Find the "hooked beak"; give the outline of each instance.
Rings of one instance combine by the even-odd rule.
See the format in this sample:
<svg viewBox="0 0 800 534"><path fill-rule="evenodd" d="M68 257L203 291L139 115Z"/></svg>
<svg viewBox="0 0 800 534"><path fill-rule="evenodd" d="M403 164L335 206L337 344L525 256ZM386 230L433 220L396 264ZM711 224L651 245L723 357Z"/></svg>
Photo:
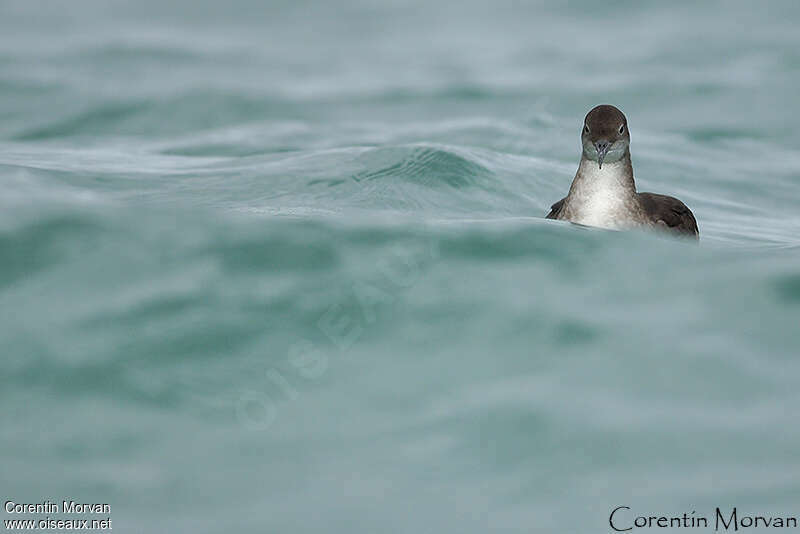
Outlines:
<svg viewBox="0 0 800 534"><path fill-rule="evenodd" d="M599 168L602 168L602 164L605 157L610 147L610 143L606 141L601 141L594 144L597 151L597 157Z"/></svg>

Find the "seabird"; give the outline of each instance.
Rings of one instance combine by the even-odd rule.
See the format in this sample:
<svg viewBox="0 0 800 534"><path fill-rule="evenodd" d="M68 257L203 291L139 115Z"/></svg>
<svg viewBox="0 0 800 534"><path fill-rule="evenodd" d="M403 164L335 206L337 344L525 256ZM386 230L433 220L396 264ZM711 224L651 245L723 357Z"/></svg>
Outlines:
<svg viewBox="0 0 800 534"><path fill-rule="evenodd" d="M584 225L612 229L621 229L641 226L659 228L678 234L700 238L695 216L684 203L671 196L636 191L629 147L630 138L626 116L618 109L610 105L598 105L586 115L581 136L583 149L578 169L567 196L554 204L546 218L565 220Z"/></svg>

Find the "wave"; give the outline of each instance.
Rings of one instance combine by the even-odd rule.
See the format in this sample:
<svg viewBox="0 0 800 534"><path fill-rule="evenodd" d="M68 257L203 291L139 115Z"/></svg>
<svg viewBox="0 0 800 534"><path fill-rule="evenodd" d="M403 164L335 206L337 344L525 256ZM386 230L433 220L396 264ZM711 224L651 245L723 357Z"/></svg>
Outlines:
<svg viewBox="0 0 800 534"><path fill-rule="evenodd" d="M412 182L434 188L448 186L457 189L480 185L489 186L493 174L488 168L473 160L442 147L422 146L412 147L392 147L370 150L359 157L359 162L370 168L352 175L355 182L390 179Z"/></svg>
<svg viewBox="0 0 800 534"><path fill-rule="evenodd" d="M233 125L239 125L271 117L277 112L285 113L298 105L271 97L255 97L236 92L212 91L187 91L160 98L135 98L97 103L79 112L40 119L43 123L25 128L11 137L17 141L34 141L86 136L123 135L173 135Z"/></svg>

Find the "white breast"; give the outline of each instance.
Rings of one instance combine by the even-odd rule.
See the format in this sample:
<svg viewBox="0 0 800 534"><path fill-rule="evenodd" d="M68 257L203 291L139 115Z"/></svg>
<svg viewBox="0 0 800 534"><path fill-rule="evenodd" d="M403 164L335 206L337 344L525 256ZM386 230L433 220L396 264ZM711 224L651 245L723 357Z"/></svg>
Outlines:
<svg viewBox="0 0 800 534"><path fill-rule="evenodd" d="M571 221L583 225L612 229L619 229L629 225L624 223L627 210L625 200L630 193L623 185L624 181L623 168L621 164L605 164L601 170L596 163L592 162L580 168L580 176L571 195Z"/></svg>

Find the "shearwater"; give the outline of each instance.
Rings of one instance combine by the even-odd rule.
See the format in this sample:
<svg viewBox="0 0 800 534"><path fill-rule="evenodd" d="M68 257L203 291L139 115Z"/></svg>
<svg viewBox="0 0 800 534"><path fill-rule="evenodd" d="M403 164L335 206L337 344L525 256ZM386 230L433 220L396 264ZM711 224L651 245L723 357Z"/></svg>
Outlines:
<svg viewBox="0 0 800 534"><path fill-rule="evenodd" d="M695 217L689 208L682 202L674 197L652 193L638 193L635 186L630 151L630 136L626 117L619 109L610 105L598 105L586 115L582 132L582 155L577 172L567 196L554 204L546 218L564 220L584 225L612 229L619 229L635 227L651 227L698 238L699 233Z"/></svg>

